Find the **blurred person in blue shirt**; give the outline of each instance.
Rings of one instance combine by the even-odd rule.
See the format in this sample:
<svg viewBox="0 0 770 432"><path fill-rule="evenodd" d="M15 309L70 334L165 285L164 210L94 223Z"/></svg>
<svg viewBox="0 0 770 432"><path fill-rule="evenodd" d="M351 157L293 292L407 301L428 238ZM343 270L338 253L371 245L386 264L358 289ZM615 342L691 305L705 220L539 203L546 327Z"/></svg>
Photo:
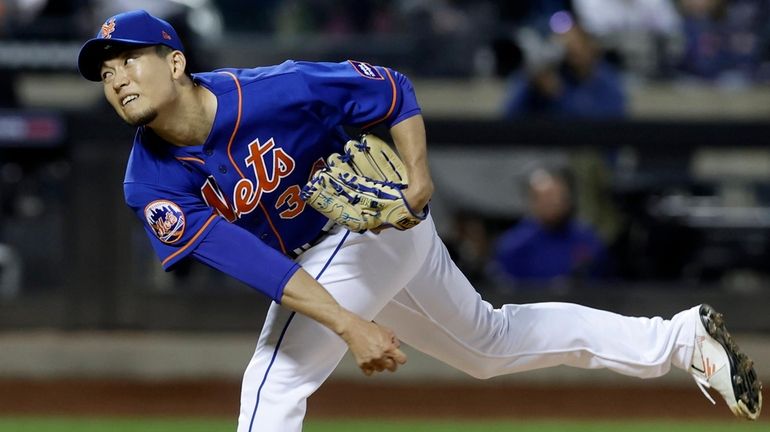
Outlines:
<svg viewBox="0 0 770 432"><path fill-rule="evenodd" d="M551 16L550 24L552 39L549 43L555 44L556 50L561 55L557 58L538 58L541 53L531 49L524 57L529 59L527 67L513 75L508 97L504 107L504 113L507 118L514 118L524 116L546 116L592 118L618 118L626 115L626 97L620 73L615 66L603 59L600 47L586 31L576 23L572 15L564 10Z"/></svg>
<svg viewBox="0 0 770 432"><path fill-rule="evenodd" d="M756 77L762 58L762 32L766 29L770 11L770 3L764 0L679 0L679 6L683 18L685 37L685 50L679 65L681 71L694 77L706 79L723 79L730 78L750 81Z"/></svg>
<svg viewBox="0 0 770 432"><path fill-rule="evenodd" d="M528 184L529 190L529 209L531 214L526 216L515 226L502 234L498 240L494 255L493 269L496 277L515 281L532 282L550 282L563 279L594 279L606 276L609 272L608 254L605 245L593 228L577 220L574 216L574 208L566 175L539 169L530 176Z"/></svg>

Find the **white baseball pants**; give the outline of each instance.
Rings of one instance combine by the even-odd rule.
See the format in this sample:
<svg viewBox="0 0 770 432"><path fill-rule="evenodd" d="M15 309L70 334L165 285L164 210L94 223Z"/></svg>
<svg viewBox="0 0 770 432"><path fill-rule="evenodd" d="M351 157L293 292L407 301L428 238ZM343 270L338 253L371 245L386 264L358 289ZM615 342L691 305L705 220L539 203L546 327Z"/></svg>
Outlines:
<svg viewBox="0 0 770 432"><path fill-rule="evenodd" d="M672 319L627 317L568 303L545 303L504 306L498 310L483 300L453 262L435 230L433 221L429 219L408 231L387 230L378 235L372 233L356 234L337 227L325 240L297 258L304 269L317 278L342 306L393 329L401 341L475 377L482 378L560 365L588 368L607 368L622 374L645 378L661 376L673 365L686 370L692 358L698 307L678 313ZM246 370L243 379L238 432L301 432L307 399L328 377L346 352L346 345L336 334L309 318L292 312L274 303L270 307L255 353Z"/></svg>

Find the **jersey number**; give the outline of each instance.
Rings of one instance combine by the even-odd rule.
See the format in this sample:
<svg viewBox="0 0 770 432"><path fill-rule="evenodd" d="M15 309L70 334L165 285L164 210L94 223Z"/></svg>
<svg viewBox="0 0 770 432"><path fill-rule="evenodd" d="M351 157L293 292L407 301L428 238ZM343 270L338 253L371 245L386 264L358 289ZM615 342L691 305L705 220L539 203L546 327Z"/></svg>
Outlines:
<svg viewBox="0 0 770 432"><path fill-rule="evenodd" d="M276 210L280 209L285 203L289 208L279 213L279 216L284 219L291 219L301 214L305 207L305 203L300 197L301 190L299 185L292 185L283 192L278 198L275 204Z"/></svg>

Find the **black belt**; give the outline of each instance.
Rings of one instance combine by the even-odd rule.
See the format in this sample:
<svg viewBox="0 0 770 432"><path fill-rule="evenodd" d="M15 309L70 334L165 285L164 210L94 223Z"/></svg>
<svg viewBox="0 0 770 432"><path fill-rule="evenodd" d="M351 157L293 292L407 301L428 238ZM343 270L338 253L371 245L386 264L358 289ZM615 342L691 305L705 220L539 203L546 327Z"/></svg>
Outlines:
<svg viewBox="0 0 770 432"><path fill-rule="evenodd" d="M326 224L321 230L315 238L301 246L293 250L288 252L288 256L293 259L295 259L308 250L314 246L318 244L329 235L332 230L336 225L333 221L329 220Z"/></svg>

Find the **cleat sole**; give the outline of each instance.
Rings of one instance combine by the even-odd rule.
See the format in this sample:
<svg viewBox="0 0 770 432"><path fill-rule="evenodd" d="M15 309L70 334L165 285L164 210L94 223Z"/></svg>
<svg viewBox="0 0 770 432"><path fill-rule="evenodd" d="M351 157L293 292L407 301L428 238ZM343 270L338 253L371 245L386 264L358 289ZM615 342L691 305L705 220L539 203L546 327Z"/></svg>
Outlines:
<svg viewBox="0 0 770 432"><path fill-rule="evenodd" d="M733 390L739 407L733 411L736 416L742 417L752 420L756 420L761 412L762 402L762 384L758 378L752 361L746 354L742 353L725 326L723 315L715 311L711 306L705 304L700 307L700 317L709 335L717 341L726 351L729 359Z"/></svg>

